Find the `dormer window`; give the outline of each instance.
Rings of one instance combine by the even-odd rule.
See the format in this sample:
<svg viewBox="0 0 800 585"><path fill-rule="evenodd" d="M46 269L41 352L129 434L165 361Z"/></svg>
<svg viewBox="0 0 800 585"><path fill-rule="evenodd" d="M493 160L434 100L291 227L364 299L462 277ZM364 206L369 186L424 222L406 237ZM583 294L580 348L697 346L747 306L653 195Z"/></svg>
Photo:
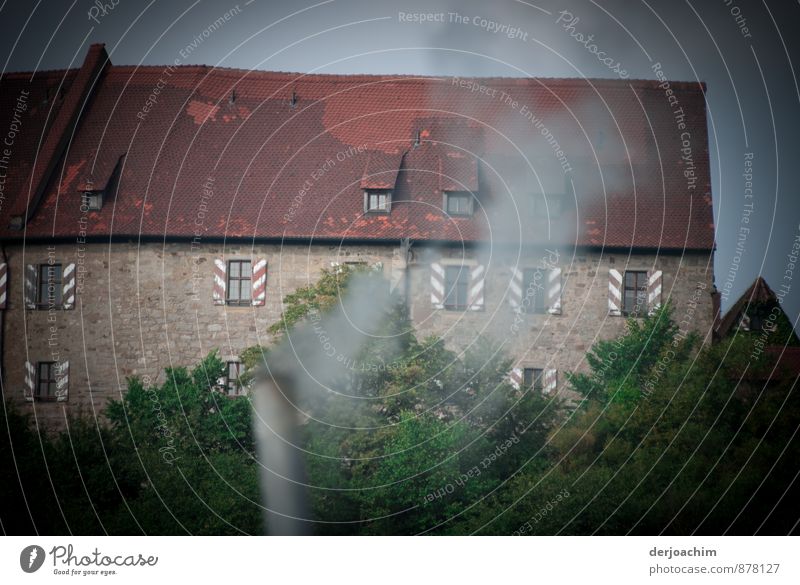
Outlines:
<svg viewBox="0 0 800 585"><path fill-rule="evenodd" d="M364 192L364 209L365 213L389 213L391 209L391 200L392 190L369 190Z"/></svg>
<svg viewBox="0 0 800 585"><path fill-rule="evenodd" d="M102 191L87 191L82 193L82 206L83 210L93 211L97 211L101 210L103 201L102 200Z"/></svg>
<svg viewBox="0 0 800 585"><path fill-rule="evenodd" d="M471 216L473 213L473 206L474 196L469 192L445 192L444 197L444 208L447 213L452 216Z"/></svg>

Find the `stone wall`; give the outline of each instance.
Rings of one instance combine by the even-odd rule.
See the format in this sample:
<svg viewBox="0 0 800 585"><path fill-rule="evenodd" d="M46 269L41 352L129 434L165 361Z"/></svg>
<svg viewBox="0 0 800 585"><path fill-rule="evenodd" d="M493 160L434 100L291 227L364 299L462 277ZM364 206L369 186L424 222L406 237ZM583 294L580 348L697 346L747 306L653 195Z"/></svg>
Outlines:
<svg viewBox="0 0 800 585"><path fill-rule="evenodd" d="M38 420L50 427L61 427L66 413L100 414L109 398L121 396L128 376L141 376L153 382L164 381L164 367L193 364L215 347L223 358L234 360L244 347L271 342L266 329L280 318L282 297L299 287L316 281L322 269L334 262L381 262L388 278L393 262L397 267L398 246L384 245L327 246L239 244L139 243L87 244L77 253L75 245L59 244L49 251L46 245L6 246L10 280L8 305L4 320L4 393L24 409L34 411ZM496 255L480 259L487 267L484 311L470 312L435 310L431 307L430 260L447 256L456 263L463 254L461 249L437 250L416 247L409 268L411 313L421 335L440 334L452 348L468 346L480 331L504 342L510 354L519 357L519 366L558 368L560 386L564 387L562 371L582 369L584 353L596 339L614 337L623 331L624 318L607 316L608 268L659 269L664 273L664 299L671 295L679 322L690 308L693 326L705 336L711 326L711 299L712 274L709 253L672 256L600 254L596 252L561 253L562 281L562 315L524 315L517 320L506 299L512 263ZM24 264L46 263L50 252L59 263L79 262L77 303L74 311L25 310L22 295ZM262 307L215 306L212 301L214 258L266 258L268 262L266 305ZM26 402L23 395L25 362L50 361L55 355L70 362L69 400L64 403ZM689 303L699 282L703 286L696 309ZM533 252L521 265L535 266L542 252Z"/></svg>

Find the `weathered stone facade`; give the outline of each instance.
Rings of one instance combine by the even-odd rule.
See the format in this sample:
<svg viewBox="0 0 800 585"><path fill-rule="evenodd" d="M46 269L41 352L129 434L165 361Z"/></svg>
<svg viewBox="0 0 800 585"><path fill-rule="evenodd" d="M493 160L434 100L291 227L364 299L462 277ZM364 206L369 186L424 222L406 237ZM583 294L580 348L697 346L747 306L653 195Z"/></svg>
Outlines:
<svg viewBox="0 0 800 585"><path fill-rule="evenodd" d="M190 366L215 347L223 358L233 361L245 347L271 342L266 329L281 317L281 301L286 294L317 279L322 270L337 262L381 263L387 278L397 266L398 245L290 245L239 243L132 242L72 244L5 246L10 278L8 307L4 313L4 385L6 396L26 410L34 411L39 422L53 428L63 425L65 413L101 414L107 401L124 391L127 376L140 376L150 381L163 381L165 366ZM415 247L407 271L411 315L420 334L441 334L451 348L465 347L481 332L503 341L521 367L554 368L559 371L559 391L565 387L562 371L582 369L584 355L595 340L613 337L623 332L625 318L608 315L608 269L659 270L663 271L663 300L672 299L677 321L685 320L704 337L712 326L712 264L709 252L668 255L613 253L585 250L560 250L558 264L562 270L561 314L516 315L507 301L512 262L494 253L490 259L459 248L443 249ZM430 262L435 259L454 264L478 262L486 266L485 305L482 311L454 311L432 308ZM212 301L214 259L264 258L269 262L265 306L216 306ZM60 263L76 262L78 267L77 303L73 310L26 310L22 294L24 265L46 263L49 257ZM25 362L69 360L69 394L66 402L27 402L24 397ZM535 249L523 256L518 266L537 267L543 252Z"/></svg>

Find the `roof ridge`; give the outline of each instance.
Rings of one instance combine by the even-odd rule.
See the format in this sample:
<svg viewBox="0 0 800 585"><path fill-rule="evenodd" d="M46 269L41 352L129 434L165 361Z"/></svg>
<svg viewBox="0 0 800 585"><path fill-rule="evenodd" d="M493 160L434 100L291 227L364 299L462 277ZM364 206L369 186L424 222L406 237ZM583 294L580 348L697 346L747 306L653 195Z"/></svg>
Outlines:
<svg viewBox="0 0 800 585"><path fill-rule="evenodd" d="M444 81L456 78L471 79L503 85L516 86L529 84L535 82L566 87L591 85L604 87L613 86L632 86L646 88L657 88L662 82L656 79L639 78L625 79L594 77L554 77L540 76L518 77L503 76L439 75L392 73L327 73L250 69L214 66L206 64L164 65L111 65L108 69L107 74L139 72L152 73L161 72L167 67L171 68L172 74L205 72L224 77L237 77L250 76L261 79L270 78L278 80L295 79L306 83L316 81L327 83L346 83L361 79L379 79L405 81ZM706 85L705 81L669 80L671 89L705 91ZM78 68L37 71L36 75L55 75L78 70ZM32 71L6 72L3 77L15 78L33 75Z"/></svg>

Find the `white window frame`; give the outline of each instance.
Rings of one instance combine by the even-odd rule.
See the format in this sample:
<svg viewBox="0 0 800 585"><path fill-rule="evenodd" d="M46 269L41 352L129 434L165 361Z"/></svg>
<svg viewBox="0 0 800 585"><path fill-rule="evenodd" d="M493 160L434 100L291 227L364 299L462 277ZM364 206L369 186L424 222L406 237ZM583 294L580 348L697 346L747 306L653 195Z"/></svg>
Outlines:
<svg viewBox="0 0 800 585"><path fill-rule="evenodd" d="M82 200L82 206L89 211L98 211L102 209L103 201L103 191L85 191L81 194Z"/></svg>
<svg viewBox="0 0 800 585"><path fill-rule="evenodd" d="M468 217L473 215L474 211L474 201L475 197L473 193L469 191L445 191L443 194L443 211L450 216L457 217ZM449 202L451 197L456 198L466 198L468 210L467 211L451 212L450 209Z"/></svg>
<svg viewBox="0 0 800 585"><path fill-rule="evenodd" d="M364 212L372 214L387 214L391 212L392 196L392 190L385 189L364 190ZM380 205L380 197L385 197L382 208ZM376 207L371 206L374 197L377 204Z"/></svg>

